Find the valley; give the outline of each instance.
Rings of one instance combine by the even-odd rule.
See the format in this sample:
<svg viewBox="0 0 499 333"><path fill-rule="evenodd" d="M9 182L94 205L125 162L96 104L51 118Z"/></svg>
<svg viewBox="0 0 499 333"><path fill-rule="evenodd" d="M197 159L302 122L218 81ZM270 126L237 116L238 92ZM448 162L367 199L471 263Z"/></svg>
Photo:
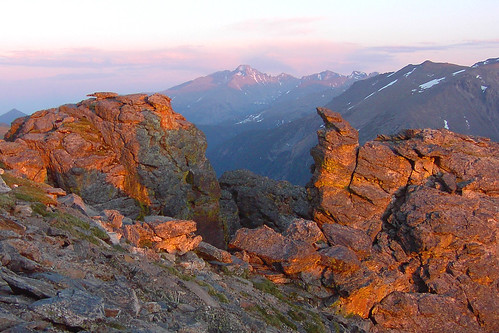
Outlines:
<svg viewBox="0 0 499 333"><path fill-rule="evenodd" d="M206 134L208 142L207 155L219 176L225 171L246 168L254 172L274 179L290 181L295 184L305 185L310 179L309 167L313 162L309 152L316 143L316 132L322 125L315 112L316 107L325 106L340 113L358 130L361 144L381 134L390 135L407 128L445 128L463 134L489 137L494 141L499 141L499 82L498 78L499 68L498 59L490 59L468 67L450 64L426 62L418 65L409 65L395 72L380 74L352 73L349 77L329 74L330 80L344 80L345 86L330 82L328 90L320 90L325 86L314 75L301 79L307 83L303 89L299 87L279 98L266 109L253 103L252 109L228 121L213 124L216 112L209 125L199 118L211 113L209 104L190 110L188 114L196 113L192 120ZM246 109L235 104L231 107L238 112ZM317 91L312 94L309 89L311 83ZM179 102L178 107L185 110L186 106ZM304 94L305 87L309 93ZM175 97L172 102L176 106ZM217 99L216 94L211 97ZM282 93L280 89L276 94Z"/></svg>

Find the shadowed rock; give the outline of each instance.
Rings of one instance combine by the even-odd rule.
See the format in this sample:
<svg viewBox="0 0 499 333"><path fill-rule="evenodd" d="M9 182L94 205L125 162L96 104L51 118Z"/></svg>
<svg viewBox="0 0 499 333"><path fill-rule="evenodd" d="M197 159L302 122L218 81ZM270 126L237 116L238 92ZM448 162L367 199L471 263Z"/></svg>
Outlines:
<svg viewBox="0 0 499 333"><path fill-rule="evenodd" d="M219 180L221 188L225 191L223 207L224 207L224 215L231 217L234 215L234 207L232 201L236 204L239 221L233 219L229 219L235 227L228 227L235 233L239 224L243 227L254 228L259 226L266 225L282 233L295 218L310 218L309 210L310 210L305 190L302 186L293 185L286 181L277 181L261 176L255 174L248 170L236 170L225 172Z"/></svg>
<svg viewBox="0 0 499 333"><path fill-rule="evenodd" d="M35 297L37 299L53 297L56 293L53 287L47 283L38 280L20 276L9 270L5 268L0 268L0 278L4 280L15 293L25 294L31 297Z"/></svg>

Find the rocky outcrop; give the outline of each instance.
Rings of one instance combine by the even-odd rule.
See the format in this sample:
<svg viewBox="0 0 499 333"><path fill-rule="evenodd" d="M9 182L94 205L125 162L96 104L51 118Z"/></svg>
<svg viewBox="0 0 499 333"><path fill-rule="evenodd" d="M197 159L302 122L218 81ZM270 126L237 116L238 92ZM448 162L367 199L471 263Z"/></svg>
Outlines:
<svg viewBox="0 0 499 333"><path fill-rule="evenodd" d="M116 209L125 215L134 218L150 214L159 214L180 219L192 219L197 222L199 232L208 241L223 247L223 232L219 217L219 203L220 191L215 174L205 156L206 142L204 135L193 125L171 109L169 97L159 94L140 94L120 96L114 93L94 93L91 98L74 105L64 105L58 108L36 112L32 115L15 121L6 136L6 141L0 141L0 159L6 166L31 179L38 181L47 181L70 192L78 194L88 203L99 209Z"/></svg>
<svg viewBox="0 0 499 333"><path fill-rule="evenodd" d="M239 227L254 228L264 225L266 225L282 233L294 219L299 218L310 219L310 209L307 197L306 190L302 187L290 183L286 181L277 181L261 176L255 174L248 170L236 170L225 172L219 180L223 192L221 204L223 210L223 214L228 222L229 235L233 236ZM234 217L238 215L238 219Z"/></svg>
<svg viewBox="0 0 499 333"><path fill-rule="evenodd" d="M325 285L336 291L340 307L344 311L370 318L381 327L410 332L425 330L434 332L451 330L456 332L477 331L493 332L499 330L499 271L497 234L499 217L499 145L486 139L459 135L446 130L407 130L393 136L381 136L361 147L357 143L358 133L336 113L319 107L318 112L325 122L325 128L318 131L319 143L311 152L315 162L313 179L307 187L312 200L314 217L332 247L321 251L322 255L321 263L329 267L323 274Z"/></svg>

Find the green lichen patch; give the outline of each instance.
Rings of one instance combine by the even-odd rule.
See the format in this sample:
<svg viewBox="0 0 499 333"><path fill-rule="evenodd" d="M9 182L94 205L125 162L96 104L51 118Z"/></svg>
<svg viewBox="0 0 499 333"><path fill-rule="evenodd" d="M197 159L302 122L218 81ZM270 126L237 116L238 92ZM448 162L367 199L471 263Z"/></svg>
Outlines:
<svg viewBox="0 0 499 333"><path fill-rule="evenodd" d="M322 321L320 316L316 313L309 311L307 311L308 315L308 318L306 322L304 322L303 326L306 332L309 333L327 333L326 327Z"/></svg>
<svg viewBox="0 0 499 333"><path fill-rule="evenodd" d="M86 118L82 118L77 121L73 122L64 123L62 127L65 130L78 134L87 141L96 142L100 142L102 136L96 127Z"/></svg>
<svg viewBox="0 0 499 333"><path fill-rule="evenodd" d="M208 294L217 298L220 303L230 303L230 302L226 295L222 293L217 291L213 286L206 282L201 280L195 279L194 278L194 282L195 282L201 286L206 288L208 292Z"/></svg>
<svg viewBox="0 0 499 333"><path fill-rule="evenodd" d="M155 265L165 270L171 274L176 276L182 280L186 281L190 281L195 280L195 277L194 276L185 274L181 272L177 269L175 267L166 265L160 262L154 262ZM198 280L195 281L198 282Z"/></svg>
<svg viewBox="0 0 499 333"><path fill-rule="evenodd" d="M247 309L257 314L269 325L273 326L277 328L282 328L286 326L296 331L298 328L296 324L289 318L274 307L267 309L257 304L255 304Z"/></svg>

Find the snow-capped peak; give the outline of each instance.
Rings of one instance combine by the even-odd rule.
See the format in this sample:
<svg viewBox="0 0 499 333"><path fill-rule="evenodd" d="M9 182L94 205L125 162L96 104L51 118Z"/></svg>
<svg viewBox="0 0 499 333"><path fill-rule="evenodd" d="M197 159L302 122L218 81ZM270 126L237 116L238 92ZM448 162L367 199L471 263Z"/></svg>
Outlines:
<svg viewBox="0 0 499 333"><path fill-rule="evenodd" d="M248 65L239 65L234 72L235 75L239 75L243 76L257 74L263 74Z"/></svg>
<svg viewBox="0 0 499 333"><path fill-rule="evenodd" d="M348 74L348 78L359 79L363 79L367 78L367 74L364 72L357 71L353 71L349 76Z"/></svg>

